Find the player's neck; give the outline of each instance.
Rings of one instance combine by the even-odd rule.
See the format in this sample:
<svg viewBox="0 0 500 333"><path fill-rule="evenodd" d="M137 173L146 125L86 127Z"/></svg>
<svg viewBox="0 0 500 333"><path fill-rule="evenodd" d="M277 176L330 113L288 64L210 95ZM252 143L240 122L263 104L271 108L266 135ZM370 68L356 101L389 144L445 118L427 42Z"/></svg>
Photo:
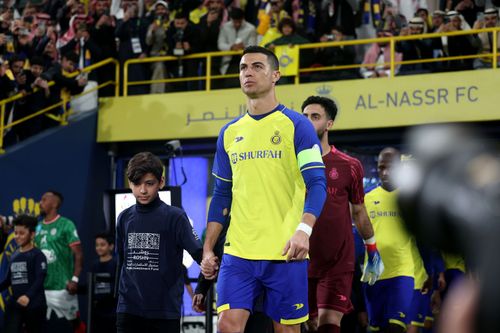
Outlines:
<svg viewBox="0 0 500 333"><path fill-rule="evenodd" d="M326 134L325 136L324 134L321 140L322 156L324 156L330 153L331 149L331 147L328 141L328 135Z"/></svg>
<svg viewBox="0 0 500 333"><path fill-rule="evenodd" d="M56 211L52 211L47 213L44 219L45 222L53 222L56 218L58 216L58 212Z"/></svg>
<svg viewBox="0 0 500 333"><path fill-rule="evenodd" d="M26 244L21 246L20 248L20 252L25 252L29 251L34 248L34 246L32 242L31 241Z"/></svg>
<svg viewBox="0 0 500 333"><path fill-rule="evenodd" d="M111 254L107 254L107 255L100 256L99 259L99 260L101 263L108 262L112 259L112 255Z"/></svg>
<svg viewBox="0 0 500 333"><path fill-rule="evenodd" d="M261 115L269 112L273 110L279 104L276 98L273 93L273 95L268 95L264 97L260 98L252 99L249 98L247 104L248 111L250 115Z"/></svg>

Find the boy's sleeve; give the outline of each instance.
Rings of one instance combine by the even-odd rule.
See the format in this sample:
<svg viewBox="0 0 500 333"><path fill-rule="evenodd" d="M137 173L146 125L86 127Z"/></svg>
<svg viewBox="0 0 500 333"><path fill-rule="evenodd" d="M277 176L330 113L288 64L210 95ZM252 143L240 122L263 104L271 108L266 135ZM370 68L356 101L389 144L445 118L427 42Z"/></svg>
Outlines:
<svg viewBox="0 0 500 333"><path fill-rule="evenodd" d="M44 254L40 252L36 255L35 259L34 268L34 274L35 278L29 289L26 291L26 296L31 299L35 296L37 292L43 292L43 286L47 272L47 265L46 258Z"/></svg>
<svg viewBox="0 0 500 333"><path fill-rule="evenodd" d="M199 265L201 263L202 255L202 245L200 239L195 231L191 225L188 218L185 213L180 215L177 219L176 228L176 238L177 244L188 252Z"/></svg>

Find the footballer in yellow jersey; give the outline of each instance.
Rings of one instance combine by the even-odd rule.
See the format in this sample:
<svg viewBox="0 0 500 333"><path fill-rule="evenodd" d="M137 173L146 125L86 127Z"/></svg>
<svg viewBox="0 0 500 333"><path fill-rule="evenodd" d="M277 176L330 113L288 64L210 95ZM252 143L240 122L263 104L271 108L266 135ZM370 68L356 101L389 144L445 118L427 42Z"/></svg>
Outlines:
<svg viewBox="0 0 500 333"><path fill-rule="evenodd" d="M412 254L413 241L403 224L397 205L397 190L391 181L390 174L395 165L400 162L400 152L393 148L384 148L378 156L378 173L381 181L381 185L367 194L365 198L365 204L377 238L377 247L384 264L384 270L377 282L373 285L364 284L365 297L370 326L373 331L381 330L391 332L405 332L414 289L414 262Z"/></svg>
<svg viewBox="0 0 500 333"><path fill-rule="evenodd" d="M264 294L264 312L279 326L288 325L287 332L300 332L300 324L308 319L307 278L307 254L312 227L320 214L326 197L326 178L321 153L320 143L312 125L307 118L279 103L275 97L274 86L279 78L279 63L274 53L264 48L252 46L245 49L240 64L240 84L247 98L248 112L224 126L219 135L213 170L215 181L214 195L210 205L202 266L202 271L206 278L213 278L217 265L217 259L213 253L213 246L225 222L229 210L231 217L218 278L218 288L217 309L220 314L219 331L242 332L257 296Z"/></svg>

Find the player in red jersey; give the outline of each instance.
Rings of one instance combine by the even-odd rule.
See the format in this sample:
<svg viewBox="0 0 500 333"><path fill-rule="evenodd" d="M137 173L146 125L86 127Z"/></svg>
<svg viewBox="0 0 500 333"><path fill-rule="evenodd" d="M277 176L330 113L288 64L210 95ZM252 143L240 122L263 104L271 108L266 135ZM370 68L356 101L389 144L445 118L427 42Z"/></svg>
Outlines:
<svg viewBox="0 0 500 333"><path fill-rule="evenodd" d="M383 266L376 248L374 233L364 203L364 195L363 182L364 171L360 161L338 150L328 142L328 131L333 125L337 111L337 107L334 101L328 98L317 96L309 96L302 105L302 112L313 124L321 142L327 180L327 199L321 214L313 230L310 240L310 260L308 273L309 281L309 300L310 312L309 331L323 333L340 332L340 323L343 315L353 310L350 298L355 263L351 213L357 228L364 240L368 252L369 262L367 274L367 282L373 284L381 273Z"/></svg>

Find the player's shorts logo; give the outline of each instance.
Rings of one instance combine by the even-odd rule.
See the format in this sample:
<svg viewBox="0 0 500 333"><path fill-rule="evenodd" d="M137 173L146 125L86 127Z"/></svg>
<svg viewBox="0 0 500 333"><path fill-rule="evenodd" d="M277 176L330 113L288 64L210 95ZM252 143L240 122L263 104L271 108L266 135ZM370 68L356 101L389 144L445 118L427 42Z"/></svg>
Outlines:
<svg viewBox="0 0 500 333"><path fill-rule="evenodd" d="M335 180L339 178L339 174L336 168L332 168L329 173L329 177L333 180Z"/></svg>
<svg viewBox="0 0 500 333"><path fill-rule="evenodd" d="M232 153L231 156L231 162L232 164L236 164L238 160L238 158L237 153Z"/></svg>
<svg viewBox="0 0 500 333"><path fill-rule="evenodd" d="M279 131L275 131L274 135L271 138L271 143L275 144L276 145L277 145L281 143L281 138Z"/></svg>
<svg viewBox="0 0 500 333"><path fill-rule="evenodd" d="M338 296L340 301L344 302L347 301L347 297L344 295L339 294L336 296Z"/></svg>
<svg viewBox="0 0 500 333"><path fill-rule="evenodd" d="M304 306L304 304L302 303L298 303L293 305L295 308L295 310L299 310L303 308Z"/></svg>

